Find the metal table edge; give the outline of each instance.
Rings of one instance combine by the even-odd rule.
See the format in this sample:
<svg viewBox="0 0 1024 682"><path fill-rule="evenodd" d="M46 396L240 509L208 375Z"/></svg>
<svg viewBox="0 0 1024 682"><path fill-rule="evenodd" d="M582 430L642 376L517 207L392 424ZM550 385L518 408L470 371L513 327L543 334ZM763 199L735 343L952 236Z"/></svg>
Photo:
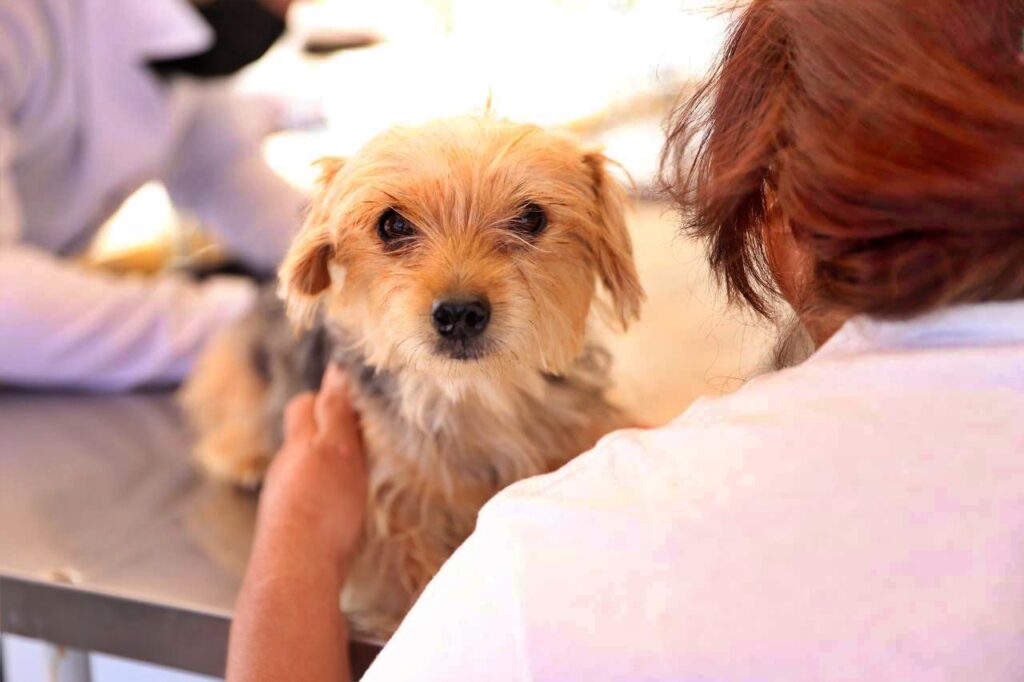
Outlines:
<svg viewBox="0 0 1024 682"><path fill-rule="evenodd" d="M0 633L24 636L85 651L98 652L171 668L216 677L223 677L231 619L230 613L151 603L136 599L112 595L60 583L0 574ZM381 649L380 644L353 640L349 646L354 679L359 679Z"/></svg>

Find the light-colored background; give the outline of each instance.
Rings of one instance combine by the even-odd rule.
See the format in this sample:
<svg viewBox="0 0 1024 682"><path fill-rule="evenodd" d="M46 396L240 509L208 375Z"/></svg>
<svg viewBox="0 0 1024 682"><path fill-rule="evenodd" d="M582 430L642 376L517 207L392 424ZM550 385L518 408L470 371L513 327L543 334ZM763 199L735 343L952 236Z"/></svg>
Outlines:
<svg viewBox="0 0 1024 682"><path fill-rule="evenodd" d="M615 356L616 385L622 402L629 406L643 423L658 425L677 415L698 397L719 395L735 389L764 366L775 335L773 327L738 309L728 307L709 273L702 246L678 234L679 218L667 204L642 202L637 207L630 221L639 273L649 296L640 321L626 335L609 337L608 342Z"/></svg>

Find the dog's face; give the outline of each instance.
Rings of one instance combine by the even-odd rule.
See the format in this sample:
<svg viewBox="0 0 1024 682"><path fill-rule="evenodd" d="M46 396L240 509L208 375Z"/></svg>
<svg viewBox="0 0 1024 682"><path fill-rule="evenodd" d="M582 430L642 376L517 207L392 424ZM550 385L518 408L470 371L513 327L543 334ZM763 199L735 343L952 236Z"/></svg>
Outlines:
<svg viewBox="0 0 1024 682"><path fill-rule="evenodd" d="M416 129L396 129L378 136L351 160L324 160L324 175L305 224L281 267L282 290L291 312L299 318L322 302L329 318L360 344L370 364L381 368L432 373L452 377L493 374L524 366L556 374L564 373L582 350L586 321L600 281L609 295L611 317L624 327L636 316L643 297L624 220L624 191L606 170L604 156L586 151L567 138L533 127L484 118L459 118Z"/></svg>

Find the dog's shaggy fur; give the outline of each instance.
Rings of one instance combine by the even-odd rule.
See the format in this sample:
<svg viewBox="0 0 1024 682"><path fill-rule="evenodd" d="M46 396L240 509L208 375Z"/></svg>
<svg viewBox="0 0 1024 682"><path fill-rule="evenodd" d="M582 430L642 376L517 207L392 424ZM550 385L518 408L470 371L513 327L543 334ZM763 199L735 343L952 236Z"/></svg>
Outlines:
<svg viewBox="0 0 1024 682"><path fill-rule="evenodd" d="M636 316L643 298L624 218L625 191L607 172L604 155L583 149L571 139L531 126L475 117L446 120L416 129L394 129L372 140L353 160L324 160L324 175L308 216L281 269L281 291L292 320L306 327L299 336L291 332L279 304L266 299L254 314L213 342L185 390L186 404L200 433L196 456L210 474L244 485L257 485L280 439L278 422L288 396L316 387L327 361L337 362L349 371L368 459L370 492L364 544L342 597L355 630L384 638L391 633L428 580L473 529L478 510L490 497L515 480L554 470L629 419L605 397L609 382L607 354L587 339L588 318L596 306L623 329ZM438 300L486 300L492 313L484 331L471 339L443 339L432 316ZM390 240L380 226L390 210L405 220L399 237Z"/></svg>

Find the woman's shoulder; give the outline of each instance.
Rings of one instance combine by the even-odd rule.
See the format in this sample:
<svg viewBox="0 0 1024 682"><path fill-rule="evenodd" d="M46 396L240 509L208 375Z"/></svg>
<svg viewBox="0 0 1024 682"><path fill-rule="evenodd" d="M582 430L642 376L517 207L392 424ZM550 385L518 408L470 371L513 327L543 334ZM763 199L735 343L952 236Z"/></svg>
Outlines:
<svg viewBox="0 0 1024 682"><path fill-rule="evenodd" d="M709 661L740 678L755 677L763 664L811 656L829 670L864 659L911 666L916 655L897 660L889 656L888 642L905 639L927 655L943 655L923 633L946 627L949 637L972 639L982 649L999 644L974 627L992 610L990 599L957 598L955 623L919 610L920 604L943 601L927 588L955 575L968 575L993 594L1020 587L1020 569L998 559L1019 549L1024 470L1019 464L1019 444L1024 442L1024 392L986 381L965 382L947 366L959 362L958 352L936 354L917 372L906 367L887 379L889 358L863 363L844 358L827 367L820 363L759 379L732 396L702 401L662 429L617 431L559 471L512 486L483 508L477 531L490 547L504 547L508 589L514 594L522 644L534 664L563 680L580 676L578 651L595 652L594 664L630 677L624 666L635 666L631 679L705 671ZM845 648L808 653L807 631L813 631ZM1009 627L1020 620L1011 609L1000 609L997 617ZM791 680L808 672L796 664ZM476 571L489 572L483 554ZM985 538L966 546L956 539ZM981 576L971 567L990 565ZM735 658L738 642L748 649Z"/></svg>
<svg viewBox="0 0 1024 682"><path fill-rule="evenodd" d="M780 679L813 679L818 672L875 662L893 680L907 677L893 671L919 671L919 660L950 661L945 641L971 641L979 652L998 652L1002 642L989 625L995 617L1005 632L1018 632L1020 610L1013 607L1024 573L1015 559L1024 537L1019 499L1024 495L1024 470L1019 463L1020 443L1024 443L1023 347L1018 344L951 346L953 335L928 333L929 344L835 345L819 358L787 371L759 378L730 396L702 400L661 429L616 431L558 471L510 486L482 509L476 531L427 590L415 639L439 629L433 618L448 618L454 604L467 607L438 649L446 660L463 661L468 650L528 672L531 679L677 679L718 670L724 678L753 679L772 669ZM963 576L978 588L970 593L942 589L951 576ZM907 642L906 655L893 655L891 641ZM808 646L808 631L827 646Z"/></svg>
<svg viewBox="0 0 1024 682"><path fill-rule="evenodd" d="M798 367L752 379L737 392L725 396L700 398L669 423L657 428L619 430L606 435L592 448L552 473L527 479L509 486L483 508L480 519L512 515L523 509L529 519L548 513L562 513L577 503L585 510L618 509L644 503L662 494L679 495L679 486L691 487L703 483L711 471L717 471L738 458L749 468L752 458L763 462L800 444L790 442L787 434L795 429L806 432L810 424L822 418L833 419L839 414L836 408L842 403L842 414L857 410L855 402L871 403L873 397L862 393L855 401L838 385L842 381L815 368Z"/></svg>
<svg viewBox="0 0 1024 682"><path fill-rule="evenodd" d="M976 459L998 459L1011 450L1007 445L1024 437L1024 400L1019 369L1024 363L1024 345L951 344L952 335L943 334L943 346L934 344L935 334L919 323L912 333L930 338L930 343L880 343L873 338L865 342L863 324L853 324L806 363L754 379L732 395L700 399L669 424L656 429L629 429L608 434L593 448L555 472L516 483L494 498L481 512L481 522L501 518L529 524L540 518L547 524L569 518L581 524L611 514L642 518L649 527L677 513L712 518L723 508L721 500L766 500L780 490L806 489L813 494L832 489L857 470L862 475L888 476L888 469L906 464L894 455L913 459L926 452L952 463L968 449ZM909 332L899 329L902 340Z"/></svg>

